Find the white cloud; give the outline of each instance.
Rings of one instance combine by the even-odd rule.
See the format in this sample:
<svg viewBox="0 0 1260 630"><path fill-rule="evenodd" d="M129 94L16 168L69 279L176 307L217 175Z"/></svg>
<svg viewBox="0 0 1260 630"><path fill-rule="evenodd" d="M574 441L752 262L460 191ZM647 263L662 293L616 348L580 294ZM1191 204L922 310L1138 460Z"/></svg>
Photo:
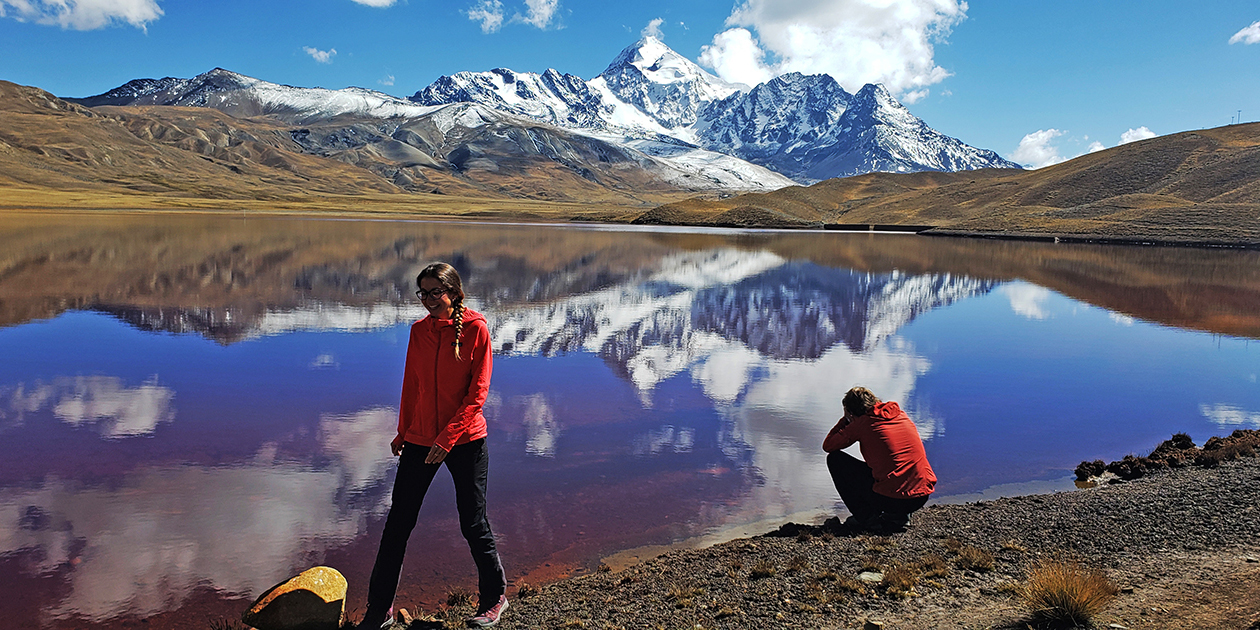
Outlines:
<svg viewBox="0 0 1260 630"><path fill-rule="evenodd" d="M897 95L913 94L948 77L950 73L935 64L933 43L948 35L951 29L966 17L967 4L960 0L801 0L794 2L777 2L773 0L743 0L726 20L727 30L714 36L712 43L702 49L700 61L728 81L755 85L770 77L795 71L807 74L827 73L853 92L866 83L881 83Z"/></svg>
<svg viewBox="0 0 1260 630"><path fill-rule="evenodd" d="M735 28L715 35L712 46L704 46L698 61L713 70L718 76L730 81L751 85L757 85L773 78L776 73L764 63L766 53L755 40L751 32L742 28Z"/></svg>
<svg viewBox="0 0 1260 630"><path fill-rule="evenodd" d="M1249 424L1260 429L1260 412L1248 411L1233 405L1223 404L1208 405L1200 403L1200 413L1222 428L1226 428Z"/></svg>
<svg viewBox="0 0 1260 630"><path fill-rule="evenodd" d="M85 31L98 29L115 24L125 23L144 30L147 24L160 18L163 13L156 0L0 0L0 17L12 17L19 21L58 26L62 28Z"/></svg>
<svg viewBox="0 0 1260 630"><path fill-rule="evenodd" d="M1088 153L1092 153L1104 150L1108 147L1105 147L1101 142L1095 141L1088 146L1087 151Z"/></svg>
<svg viewBox="0 0 1260 630"><path fill-rule="evenodd" d="M1018 147L1011 155L1013 160L1029 168L1038 169L1065 161L1063 157L1059 155L1057 148L1050 143L1057 137L1064 135L1063 131L1052 128L1051 129L1041 130L1025 135L1021 140Z"/></svg>
<svg viewBox="0 0 1260 630"><path fill-rule="evenodd" d="M525 0L527 8L527 14L524 16L516 16L513 21L519 21L536 27L540 29L545 29L552 21L558 7L558 0Z"/></svg>
<svg viewBox="0 0 1260 630"><path fill-rule="evenodd" d="M1011 305L1013 312L1028 319L1039 320L1047 319L1050 315L1046 310L1045 305L1051 294L1049 290L1038 286L1022 282L1014 282L1003 286L998 290L1007 297Z"/></svg>
<svg viewBox="0 0 1260 630"><path fill-rule="evenodd" d="M351 0L354 2L362 5L379 8L387 8L395 4L397 0Z"/></svg>
<svg viewBox="0 0 1260 630"><path fill-rule="evenodd" d="M319 63L327 64L331 63L332 59L337 53L335 48L326 51L322 51L312 47L303 47L304 52L311 56L313 59Z"/></svg>
<svg viewBox="0 0 1260 630"><path fill-rule="evenodd" d="M1129 143L1156 137L1157 135L1146 127L1144 126L1135 129L1130 129L1123 133L1121 135L1119 144L1123 145Z"/></svg>
<svg viewBox="0 0 1260 630"><path fill-rule="evenodd" d="M1257 21L1237 32L1230 38L1229 43L1233 44L1241 42L1247 45L1260 43L1260 21Z"/></svg>
<svg viewBox="0 0 1260 630"><path fill-rule="evenodd" d="M0 389L0 419L12 413L20 424L26 413L35 413L48 406L56 418L71 426L91 426L105 438L125 438L153 434L159 424L173 421L175 416L173 405L174 391L158 384L156 374L138 387L127 387L121 378L106 376L83 376L58 378L47 384L39 383L29 386L19 383L16 387Z"/></svg>
<svg viewBox="0 0 1260 630"><path fill-rule="evenodd" d="M395 83L395 76L391 74L386 76L386 77L378 80L378 83L385 86L393 86Z"/></svg>
<svg viewBox="0 0 1260 630"><path fill-rule="evenodd" d="M925 98L931 91L925 88L923 89L915 90L910 92L904 93L900 99L903 104L913 104Z"/></svg>
<svg viewBox="0 0 1260 630"><path fill-rule="evenodd" d="M660 28L664 21L663 19L658 17L650 21L648 25L641 31L641 37L652 37L660 40L664 39L663 34Z"/></svg>
<svg viewBox="0 0 1260 630"><path fill-rule="evenodd" d="M1112 321L1120 325L1128 327L1133 326L1136 322L1135 318L1120 313L1110 312L1109 316Z"/></svg>
<svg viewBox="0 0 1260 630"><path fill-rule="evenodd" d="M483 33L487 34L497 32L501 27L504 19L503 4L498 0L481 0L478 4L466 12L467 17L474 22L479 22Z"/></svg>

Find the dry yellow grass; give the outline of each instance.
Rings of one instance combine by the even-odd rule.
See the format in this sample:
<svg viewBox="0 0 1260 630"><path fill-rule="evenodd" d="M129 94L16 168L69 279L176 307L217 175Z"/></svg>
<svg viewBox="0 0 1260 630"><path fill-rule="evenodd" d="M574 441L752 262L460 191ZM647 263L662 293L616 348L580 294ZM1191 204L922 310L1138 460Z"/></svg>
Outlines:
<svg viewBox="0 0 1260 630"><path fill-rule="evenodd" d="M1110 604L1118 593L1118 589L1101 570L1086 567L1075 561L1046 560L1040 563L1031 570L1026 584L1021 591L1022 598L1036 620L1052 623L1067 623L1079 625L1088 623Z"/></svg>

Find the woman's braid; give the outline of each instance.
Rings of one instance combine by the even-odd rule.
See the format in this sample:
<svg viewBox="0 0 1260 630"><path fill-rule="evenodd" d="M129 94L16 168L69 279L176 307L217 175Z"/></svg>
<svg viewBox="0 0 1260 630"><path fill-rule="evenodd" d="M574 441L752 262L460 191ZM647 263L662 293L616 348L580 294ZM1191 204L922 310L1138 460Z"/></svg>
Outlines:
<svg viewBox="0 0 1260 630"><path fill-rule="evenodd" d="M456 339L454 343L456 360L461 359L462 332L464 311L465 309L461 299L454 307L453 319L455 327Z"/></svg>

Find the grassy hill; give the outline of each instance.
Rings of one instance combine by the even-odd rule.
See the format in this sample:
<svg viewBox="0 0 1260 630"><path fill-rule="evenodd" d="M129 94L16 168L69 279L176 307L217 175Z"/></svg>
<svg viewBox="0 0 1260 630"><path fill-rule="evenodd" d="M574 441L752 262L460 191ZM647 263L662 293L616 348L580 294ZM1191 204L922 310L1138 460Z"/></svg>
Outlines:
<svg viewBox="0 0 1260 630"><path fill-rule="evenodd" d="M398 170L387 156L375 156L369 151L350 152L336 158L306 153L291 135L291 126L264 117L239 119L211 109L167 107L88 108L70 103L38 89L0 81L0 192L0 208L250 209L254 211L436 213L458 215L470 213L514 217L619 219L666 201L684 198L687 193L632 178L609 187L543 162L468 177L444 168L414 168L424 176L427 193L401 188L387 174Z"/></svg>
<svg viewBox="0 0 1260 630"><path fill-rule="evenodd" d="M932 226L931 233L948 234L1072 237L1076 238L1260 244L1260 122L1170 135L1116 147L1035 171L992 170L949 173L871 174L719 200L695 199L667 204L645 213L635 220L642 223L735 225L818 226L825 224L882 224Z"/></svg>
<svg viewBox="0 0 1260 630"><path fill-rule="evenodd" d="M490 170L466 173L436 165L410 167L406 189L390 173L392 158L365 149L328 156L303 151L288 126L268 118L235 118L211 109L164 107L80 107L35 88L0 82L0 209L193 209L265 212L439 215L499 219L576 220L751 227L822 227L829 224L917 226L931 234L1239 245L1260 245L1260 122L1175 134L1116 147L1035 171L993 169L952 173L871 174L722 199L666 188L634 169L611 167L608 174L584 177L548 160L532 161L504 153Z"/></svg>

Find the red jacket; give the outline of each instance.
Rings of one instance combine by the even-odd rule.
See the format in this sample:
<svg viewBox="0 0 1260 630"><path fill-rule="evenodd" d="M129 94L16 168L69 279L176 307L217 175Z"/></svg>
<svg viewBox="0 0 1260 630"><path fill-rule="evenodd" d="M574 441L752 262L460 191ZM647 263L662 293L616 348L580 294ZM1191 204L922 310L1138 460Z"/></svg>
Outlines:
<svg viewBox="0 0 1260 630"><path fill-rule="evenodd" d="M412 325L406 358L399 415L397 443L403 441L427 447L436 445L448 451L455 445L467 443L487 436L487 426L482 410L487 397L492 367L490 337L485 317L466 307L463 318L461 359L456 359L454 351L455 333L454 321L428 316Z"/></svg>
<svg viewBox="0 0 1260 630"><path fill-rule="evenodd" d="M845 427L838 423L828 434L823 443L823 450L830 452L845 448L857 442L867 465L871 467L874 479L873 489L876 493L893 498L915 498L931 495L937 479L927 459L923 444L914 424L895 401L876 404L870 414L855 419Z"/></svg>

